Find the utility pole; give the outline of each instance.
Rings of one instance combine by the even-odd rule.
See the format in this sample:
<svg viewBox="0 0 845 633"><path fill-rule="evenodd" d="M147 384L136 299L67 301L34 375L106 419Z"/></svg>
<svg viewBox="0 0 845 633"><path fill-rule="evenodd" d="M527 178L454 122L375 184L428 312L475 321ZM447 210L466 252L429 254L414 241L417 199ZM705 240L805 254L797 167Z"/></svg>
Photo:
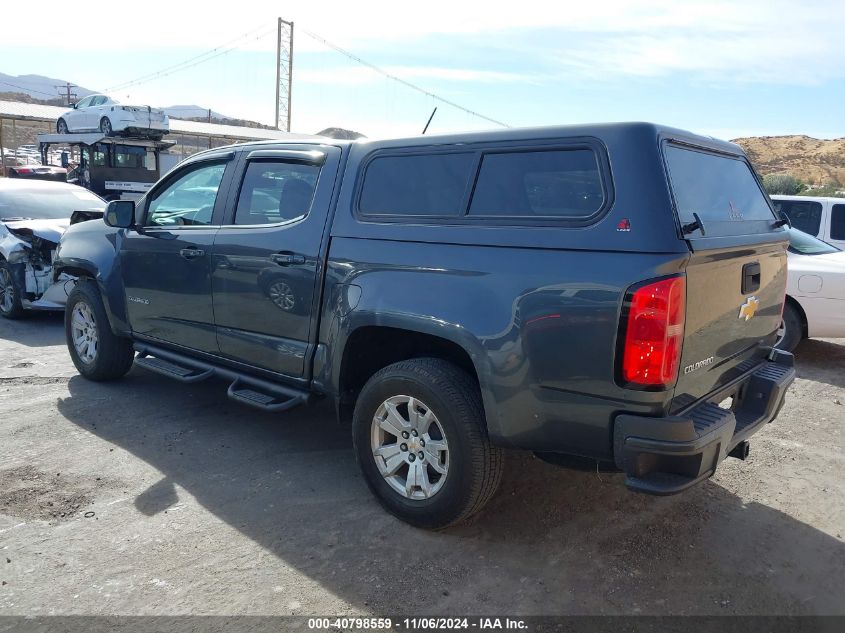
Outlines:
<svg viewBox="0 0 845 633"><path fill-rule="evenodd" d="M53 86L59 90L59 95L66 97L66 105L68 106L72 105L73 101L78 95L70 91L75 87L79 87L68 82L64 85ZM64 90L64 96L62 93Z"/></svg>
<svg viewBox="0 0 845 633"><path fill-rule="evenodd" d="M292 92L292 68L294 23L278 18L277 47L277 57L275 121L276 128L281 130L284 123L284 130L290 132L291 126Z"/></svg>

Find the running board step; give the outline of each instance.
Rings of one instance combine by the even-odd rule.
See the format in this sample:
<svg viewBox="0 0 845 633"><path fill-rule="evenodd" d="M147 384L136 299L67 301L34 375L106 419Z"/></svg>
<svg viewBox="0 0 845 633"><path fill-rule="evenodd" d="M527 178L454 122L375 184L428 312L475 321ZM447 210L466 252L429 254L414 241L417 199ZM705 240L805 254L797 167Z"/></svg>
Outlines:
<svg viewBox="0 0 845 633"><path fill-rule="evenodd" d="M305 390L253 376L219 365L213 365L196 358L185 356L174 351L144 343L135 343L135 349L138 354L135 359L135 364L150 370L186 383L197 382L214 376L232 381L227 393L230 398L238 402L269 412L287 411L301 404L310 404L313 399L312 394Z"/></svg>
<svg viewBox="0 0 845 633"><path fill-rule="evenodd" d="M267 389L259 391L256 386L237 378L229 388L227 394L232 400L269 412L278 412L288 410L307 402L307 393L294 394L284 393L280 391Z"/></svg>
<svg viewBox="0 0 845 633"><path fill-rule="evenodd" d="M135 358L134 364L149 370L174 379L184 383L195 383L209 378L214 375L213 369L207 369L188 367L161 358L148 356L143 352Z"/></svg>

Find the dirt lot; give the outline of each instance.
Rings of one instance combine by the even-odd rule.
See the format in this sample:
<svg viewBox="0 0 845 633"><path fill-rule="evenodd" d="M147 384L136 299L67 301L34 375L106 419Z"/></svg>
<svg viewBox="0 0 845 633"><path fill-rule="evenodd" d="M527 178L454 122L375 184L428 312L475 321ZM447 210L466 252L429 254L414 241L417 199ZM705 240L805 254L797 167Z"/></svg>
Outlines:
<svg viewBox="0 0 845 633"><path fill-rule="evenodd" d="M221 383L185 386L135 368L123 382L96 385L77 377L64 348L60 316L40 315L22 322L0 324L0 614L521 614L845 614L845 472L842 449L845 414L845 341L806 341L797 352L799 377L778 420L753 438L750 461L728 460L714 479L683 495L662 499L627 493L620 475L564 471L523 454L511 454L502 488L487 510L467 524L440 534L418 531L386 515L371 497L355 465L348 431L337 426L328 408L302 409L283 417L259 413L228 401Z"/></svg>

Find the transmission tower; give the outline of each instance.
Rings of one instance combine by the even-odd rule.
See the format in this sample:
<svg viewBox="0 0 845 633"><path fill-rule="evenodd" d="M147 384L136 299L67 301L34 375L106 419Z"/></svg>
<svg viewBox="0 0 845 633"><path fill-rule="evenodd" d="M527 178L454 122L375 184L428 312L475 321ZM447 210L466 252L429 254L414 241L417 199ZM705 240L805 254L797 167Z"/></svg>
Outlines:
<svg viewBox="0 0 845 633"><path fill-rule="evenodd" d="M277 55L276 96L275 119L277 129L284 130L290 132L291 124L292 67L294 24L278 18Z"/></svg>

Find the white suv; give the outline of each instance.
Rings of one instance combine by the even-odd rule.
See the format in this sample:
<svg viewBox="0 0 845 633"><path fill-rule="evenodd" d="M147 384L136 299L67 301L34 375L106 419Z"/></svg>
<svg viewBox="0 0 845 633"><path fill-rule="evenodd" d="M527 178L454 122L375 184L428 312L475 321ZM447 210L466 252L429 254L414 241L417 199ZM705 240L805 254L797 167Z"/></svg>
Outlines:
<svg viewBox="0 0 845 633"><path fill-rule="evenodd" d="M800 196L771 195L777 213L786 215L792 226L824 241L845 250L845 198Z"/></svg>

